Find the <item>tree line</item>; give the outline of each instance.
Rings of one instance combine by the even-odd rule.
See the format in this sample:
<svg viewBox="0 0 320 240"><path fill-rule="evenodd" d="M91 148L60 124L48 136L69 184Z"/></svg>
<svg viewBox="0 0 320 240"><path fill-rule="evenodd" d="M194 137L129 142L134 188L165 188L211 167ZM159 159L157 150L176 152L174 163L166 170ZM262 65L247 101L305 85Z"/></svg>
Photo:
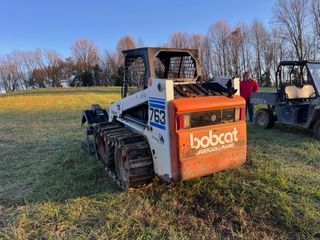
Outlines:
<svg viewBox="0 0 320 240"><path fill-rule="evenodd" d="M277 0L273 8L272 21L268 29L258 18L250 24L242 23L232 26L225 20L216 21L209 28L205 35L180 32L171 33L167 42L160 47L195 48L199 50L202 73L205 79L215 76L225 76L238 77L242 75L244 71L249 71L257 79L260 86L271 86L274 81L274 76L278 63L282 60L318 60L320 55L320 0ZM63 59L61 54L57 51L45 49L39 49L31 51L24 51L16 50L0 58L0 87L8 92L20 89L71 86L101 86L120 85L124 71L122 51L131 48L144 47L142 43L129 36L124 36L117 43L116 50L112 52L107 50L100 54L98 46L92 41L87 39L78 39L71 46L71 56Z"/></svg>

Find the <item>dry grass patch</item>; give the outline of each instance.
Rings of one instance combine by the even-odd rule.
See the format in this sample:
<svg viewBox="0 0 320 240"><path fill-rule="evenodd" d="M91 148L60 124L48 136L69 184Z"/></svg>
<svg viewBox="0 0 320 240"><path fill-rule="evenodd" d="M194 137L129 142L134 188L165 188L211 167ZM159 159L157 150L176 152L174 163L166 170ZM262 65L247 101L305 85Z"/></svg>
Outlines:
<svg viewBox="0 0 320 240"><path fill-rule="evenodd" d="M21 92L0 96L0 239L189 239L212 239L216 238L247 239L297 238L314 239L320 238L320 149L319 144L308 131L292 129L278 125L272 130L260 130L248 124L248 162L239 168L176 184L168 184L158 179L154 181L153 185L143 190L127 193L120 191L107 177L102 167L93 157L86 155L80 146L84 129L80 127L81 110L87 108L93 103L100 103L104 107L119 98L119 88L77 88L73 89L45 89Z"/></svg>

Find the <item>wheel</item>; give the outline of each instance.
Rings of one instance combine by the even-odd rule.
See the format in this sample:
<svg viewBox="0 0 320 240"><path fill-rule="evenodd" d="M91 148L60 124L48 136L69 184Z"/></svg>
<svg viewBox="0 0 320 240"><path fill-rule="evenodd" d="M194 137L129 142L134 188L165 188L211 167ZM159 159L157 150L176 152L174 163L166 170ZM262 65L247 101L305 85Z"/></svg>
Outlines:
<svg viewBox="0 0 320 240"><path fill-rule="evenodd" d="M320 140L320 120L319 120L314 124L313 131L314 135L317 140Z"/></svg>
<svg viewBox="0 0 320 240"><path fill-rule="evenodd" d="M118 179L120 181L120 185L125 189L127 189L129 186L129 177L130 175L129 164L126 154L124 157L123 154L125 154L120 147L116 147L114 155L115 155L115 168Z"/></svg>
<svg viewBox="0 0 320 240"><path fill-rule="evenodd" d="M114 147L107 143L104 135L102 130L98 131L97 131L95 135L95 143L96 155L98 159L102 162L104 166L110 168L110 169L114 168Z"/></svg>
<svg viewBox="0 0 320 240"><path fill-rule="evenodd" d="M152 159L147 142L141 142L139 143L132 143L127 145L121 146L116 146L114 154L115 164L115 170L117 177L119 186L126 190L130 188L137 188L142 187L148 184L154 177L153 163Z"/></svg>
<svg viewBox="0 0 320 240"><path fill-rule="evenodd" d="M255 113L254 120L255 125L261 128L265 128L264 129L273 127L274 126L275 118L272 111L268 109L260 109Z"/></svg>

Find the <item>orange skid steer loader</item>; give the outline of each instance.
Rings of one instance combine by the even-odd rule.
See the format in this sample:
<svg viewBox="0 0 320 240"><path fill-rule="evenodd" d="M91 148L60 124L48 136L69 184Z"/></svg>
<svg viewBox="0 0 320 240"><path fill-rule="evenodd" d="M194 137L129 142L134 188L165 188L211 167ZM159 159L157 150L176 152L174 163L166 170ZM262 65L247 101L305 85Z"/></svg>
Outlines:
<svg viewBox="0 0 320 240"><path fill-rule="evenodd" d="M236 167L244 163L246 159L246 140L245 101L236 93L239 86L239 79L230 79L223 84L216 81L203 81L199 64L197 50L191 49L159 48L141 48L123 51L125 58L124 73L124 79L122 89L122 98L109 106L108 111L95 104L90 109L83 111L82 124L87 122L86 137L83 147L89 152L95 154L118 185L124 189L141 187L149 183L156 175L169 182L183 181L227 169Z"/></svg>

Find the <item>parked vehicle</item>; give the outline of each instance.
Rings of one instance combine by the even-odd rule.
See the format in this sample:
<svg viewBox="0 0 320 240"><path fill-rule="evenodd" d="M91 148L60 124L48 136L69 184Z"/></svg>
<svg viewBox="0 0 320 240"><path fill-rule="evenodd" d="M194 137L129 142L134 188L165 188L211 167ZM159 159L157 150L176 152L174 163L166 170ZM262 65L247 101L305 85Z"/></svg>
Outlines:
<svg viewBox="0 0 320 240"><path fill-rule="evenodd" d="M254 122L258 127L265 128L270 128L274 125L275 121L288 125L301 127L307 129L313 129L314 136L320 141L320 98L319 94L320 86L320 62L316 61L282 61L279 65L276 74L276 92L272 93L264 92L253 93L251 99L251 103L256 104L262 104L266 107L258 110L255 114Z"/></svg>

